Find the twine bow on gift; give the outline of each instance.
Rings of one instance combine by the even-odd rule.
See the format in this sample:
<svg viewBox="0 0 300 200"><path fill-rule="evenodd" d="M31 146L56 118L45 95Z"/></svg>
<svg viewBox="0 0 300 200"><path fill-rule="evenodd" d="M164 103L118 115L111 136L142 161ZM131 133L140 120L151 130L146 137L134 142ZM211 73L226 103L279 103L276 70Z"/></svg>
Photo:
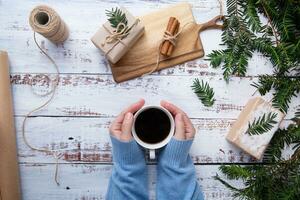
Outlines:
<svg viewBox="0 0 300 200"><path fill-rule="evenodd" d="M122 40L130 34L130 30L139 23L139 19L136 19L135 21L130 27L124 23L119 23L116 28L112 31L108 29L104 24L103 26L104 28L109 34L105 39L103 43L100 45L103 47L107 44L115 43L114 44L105 54L106 55L119 43L124 44L122 45L127 46Z"/></svg>

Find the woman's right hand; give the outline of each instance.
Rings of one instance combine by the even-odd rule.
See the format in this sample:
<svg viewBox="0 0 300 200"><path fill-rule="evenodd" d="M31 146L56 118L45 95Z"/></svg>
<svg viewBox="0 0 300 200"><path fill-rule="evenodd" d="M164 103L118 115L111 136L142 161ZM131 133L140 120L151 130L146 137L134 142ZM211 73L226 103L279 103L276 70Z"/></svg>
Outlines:
<svg viewBox="0 0 300 200"><path fill-rule="evenodd" d="M178 140L186 140L193 139L195 135L196 131L191 121L188 117L186 113L176 106L166 101L161 101L161 106L168 110L170 112L171 112L175 119L175 131L174 138Z"/></svg>

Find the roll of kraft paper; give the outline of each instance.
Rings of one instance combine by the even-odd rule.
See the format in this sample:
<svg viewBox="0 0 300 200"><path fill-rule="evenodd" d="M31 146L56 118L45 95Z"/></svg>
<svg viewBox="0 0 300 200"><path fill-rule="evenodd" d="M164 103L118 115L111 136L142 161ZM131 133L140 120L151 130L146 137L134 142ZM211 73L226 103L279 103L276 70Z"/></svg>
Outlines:
<svg viewBox="0 0 300 200"><path fill-rule="evenodd" d="M42 35L54 43L61 43L65 41L68 37L69 35L69 31L67 26L55 10L45 5L42 5L35 7L31 12L29 19L30 26L32 27L33 31L38 33Z"/></svg>
<svg viewBox="0 0 300 200"><path fill-rule="evenodd" d="M7 52L0 50L0 200L17 200L21 199L20 187L19 182L19 173L17 157L16 138L13 113L12 95L11 92L10 78Z"/></svg>

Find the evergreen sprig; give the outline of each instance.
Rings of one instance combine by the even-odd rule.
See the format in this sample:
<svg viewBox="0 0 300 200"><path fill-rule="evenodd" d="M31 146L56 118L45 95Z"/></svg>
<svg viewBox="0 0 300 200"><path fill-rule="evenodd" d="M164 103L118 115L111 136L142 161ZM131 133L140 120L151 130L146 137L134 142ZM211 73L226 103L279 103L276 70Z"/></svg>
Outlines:
<svg viewBox="0 0 300 200"><path fill-rule="evenodd" d="M280 200L284 199L291 200L297 200L300 196L300 192L299 161L295 160L291 160L288 162L283 162L279 164L267 165L245 166L241 167L238 171L235 165L225 166L220 167L220 171L225 174L227 179L234 180L238 177L242 176L244 184L244 188L238 188L229 183L217 175L215 178L221 182L225 186L233 192L233 198L252 200ZM245 169L250 172L247 177L243 177ZM236 177L232 177L226 174L236 173Z"/></svg>
<svg viewBox="0 0 300 200"><path fill-rule="evenodd" d="M192 88L197 96L205 106L209 107L213 105L215 101L214 96L214 92L212 88L210 87L208 83L204 83L203 79L202 81L201 79L201 84L198 78L196 78L193 83Z"/></svg>
<svg viewBox="0 0 300 200"><path fill-rule="evenodd" d="M108 18L108 20L113 28L117 28L117 26L121 23L125 23L123 24L127 25L128 21L126 17L126 14L122 12L122 10L116 7L117 8L113 8L110 10L106 10L106 15ZM119 31L118 29L117 31Z"/></svg>
<svg viewBox="0 0 300 200"><path fill-rule="evenodd" d="M270 60L274 68L274 74L260 75L258 82L253 84L257 88L261 95L264 95L272 90L273 92L272 106L279 108L283 112L287 112L291 98L300 92L300 7L300 1L288 0L244 0L227 0L227 16L225 16L224 27L222 35L222 44L227 47L222 50L215 50L207 56L213 68L222 67L224 79L228 82L230 75L245 76L247 71L248 61L254 52L259 52ZM265 24L262 24L259 15L260 13L269 21Z"/></svg>
<svg viewBox="0 0 300 200"><path fill-rule="evenodd" d="M256 87L259 92L261 95L265 95L267 93L272 89L274 89L272 103L275 108L279 108L282 112L286 113L289 107L289 103L291 102L292 97L296 97L297 95L300 91L300 77L293 77L275 76L275 77L267 75L261 75L257 83L253 83L252 86Z"/></svg>
<svg viewBox="0 0 300 200"><path fill-rule="evenodd" d="M257 135L262 134L272 129L274 124L278 123L275 120L276 116L277 118L277 113L273 113L271 112L266 115L267 114L264 114L257 119L255 118L253 122L248 124L248 128L247 133L250 135Z"/></svg>

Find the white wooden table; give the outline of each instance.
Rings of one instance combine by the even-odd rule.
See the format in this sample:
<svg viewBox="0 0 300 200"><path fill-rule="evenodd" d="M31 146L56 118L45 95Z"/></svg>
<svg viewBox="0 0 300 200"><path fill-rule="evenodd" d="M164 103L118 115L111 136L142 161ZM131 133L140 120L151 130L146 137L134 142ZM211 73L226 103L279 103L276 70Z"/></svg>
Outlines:
<svg viewBox="0 0 300 200"><path fill-rule="evenodd" d="M250 84L257 79L257 74L272 73L272 68L269 62L259 55L255 55L250 62L247 77L232 77L228 85L224 82L221 69L212 69L208 61L201 59L193 61L141 78L118 84L114 82L108 64L91 42L90 38L106 19L104 10L119 5L124 6L137 16L177 2L176 0L155 1L146 1L130 0L126 1L70 0L59 1L13 0L0 0L0 49L8 50L11 67L11 80L13 88L18 144L18 152L23 198L27 200L54 199L59 200L76 199L85 200L104 199L112 167L111 146L108 133L108 127L111 120L126 106L142 97L146 99L146 104L157 104L163 99L171 101L186 111L191 118L198 131L191 152L196 167L198 180L207 199L231 199L231 192L211 177L218 172L218 168L221 164L232 163L249 163L254 162L250 157L237 148L228 143L225 139L226 134L242 109L255 90ZM42 3L52 6L60 15L70 27L70 37L64 44L56 46L41 36L37 37L41 45L57 62L62 73L58 91L52 103L29 120L27 130L28 140L36 147L55 149L62 149L63 156L60 160L59 173L60 186L56 185L53 179L55 166L55 161L52 156L31 150L24 144L21 134L21 125L24 115L29 111L46 100L33 94L31 87L37 91L48 89L49 81L43 77L39 82L33 81L33 76L47 74L54 77L53 66L40 52L35 45L33 39L33 33L28 23L28 17L32 7ZM208 108L203 106L191 90L192 82L195 77L208 81L215 91L216 102L213 107ZM190 0L195 17L198 22L204 22L219 14L218 0ZM221 30L209 30L200 34L207 55L214 49L221 48ZM149 165L149 184L151 199L155 199L155 165ZM286 118L290 119L296 108L299 98L293 98L290 110ZM238 186L242 186L241 182L234 182ZM72 148L76 150L66 150Z"/></svg>

